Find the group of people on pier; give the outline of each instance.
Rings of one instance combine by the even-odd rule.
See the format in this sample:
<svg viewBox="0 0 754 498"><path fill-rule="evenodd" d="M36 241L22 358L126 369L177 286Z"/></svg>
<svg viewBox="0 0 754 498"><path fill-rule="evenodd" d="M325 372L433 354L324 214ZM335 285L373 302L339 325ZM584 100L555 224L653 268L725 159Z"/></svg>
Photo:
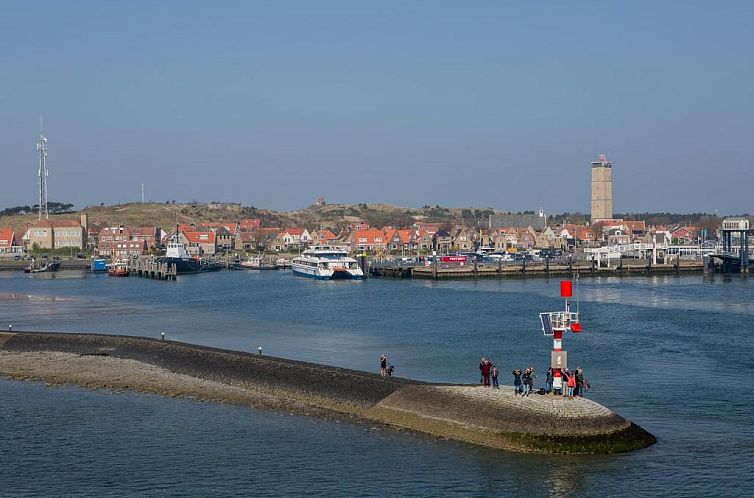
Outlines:
<svg viewBox="0 0 754 498"><path fill-rule="evenodd" d="M561 388L554 388L554 368L547 368L544 388L539 389L539 394L548 394L561 395L567 398L583 396L590 387L588 380L584 377L582 368L578 366L575 370L560 369L561 377ZM515 396L527 397L534 392L534 381L536 377L534 368L530 366L523 370L516 368L512 371L514 391ZM479 364L480 382L484 387L499 389L499 370L487 357L482 357ZM380 373L382 377L391 377L395 367L388 362L387 356L383 353L380 357Z"/></svg>
<svg viewBox="0 0 754 498"><path fill-rule="evenodd" d="M534 370L531 366L526 368L523 372L518 368L514 369L512 373L514 377L514 393L517 397L520 393L523 396L529 396L533 391L533 380L535 377Z"/></svg>
<svg viewBox="0 0 754 498"><path fill-rule="evenodd" d="M545 393L555 392L555 394L562 395L569 398L573 398L579 396L583 396L590 387L588 380L584 377L582 368L578 367L574 370L561 369L562 379L562 389L553 389L553 368L548 369L546 381Z"/></svg>
<svg viewBox="0 0 754 498"><path fill-rule="evenodd" d="M584 376L582 367L578 367L574 370L560 369L561 377L561 388L554 388L554 368L548 368L546 372L545 387L539 390L539 394L550 394L561 395L567 398L572 398L585 395L590 386L588 381ZM534 368L530 366L523 370L516 368L512 371L514 391L514 395L525 397L531 395L534 391L534 381L536 377ZM497 367L484 357L480 361L479 368L481 376L480 383L486 387L499 388Z"/></svg>

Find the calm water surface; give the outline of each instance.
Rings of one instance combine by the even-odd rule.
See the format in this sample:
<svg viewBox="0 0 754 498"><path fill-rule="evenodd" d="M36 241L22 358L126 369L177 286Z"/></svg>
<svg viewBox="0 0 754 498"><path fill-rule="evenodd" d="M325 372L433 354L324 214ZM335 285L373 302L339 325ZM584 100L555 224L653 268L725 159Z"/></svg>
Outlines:
<svg viewBox="0 0 754 498"><path fill-rule="evenodd" d="M658 445L631 454L599 457L552 457L511 454L363 424L345 424L228 406L134 394L118 394L0 380L0 494L167 495L266 495L415 496L740 496L754 493L754 403L745 396L754 371L750 353L754 348L754 279L703 280L700 276L681 277L582 279L578 289L584 332L563 339L572 366L582 366L593 387L588 395L641 425L658 437ZM174 283L63 272L42 276L0 272L0 319L17 329L96 332L153 336L253 352L260 345L266 354L376 371L379 354L386 351L400 376L442 382L477 382L479 357L486 354L498 365L507 384L513 367L532 366L544 373L552 342L539 331L537 312L562 308L556 280L440 282L371 279L363 282L322 282L299 278L285 272L224 272L183 277Z"/></svg>

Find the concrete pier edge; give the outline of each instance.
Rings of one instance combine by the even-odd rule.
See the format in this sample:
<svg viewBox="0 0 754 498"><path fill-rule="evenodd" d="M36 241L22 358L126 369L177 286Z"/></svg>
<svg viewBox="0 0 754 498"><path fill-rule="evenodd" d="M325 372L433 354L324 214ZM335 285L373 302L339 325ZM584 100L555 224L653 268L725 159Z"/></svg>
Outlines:
<svg viewBox="0 0 754 498"><path fill-rule="evenodd" d="M87 387L137 391L253 406L259 408L318 416L380 423L436 436L504 450L532 453L597 454L624 452L646 447L656 442L655 437L640 427L596 403L585 399L566 400L558 397L537 395L525 400L513 396L512 388L505 386L500 391L465 385L435 384L400 378L383 378L376 374L242 352L145 337L97 334L13 331L0 333L0 375L15 379L40 380L50 383L73 383ZM13 355L37 354L41 361L30 361L25 357L10 361ZM139 375L139 370L148 370L148 375ZM120 368L118 375L112 373L114 367Z"/></svg>

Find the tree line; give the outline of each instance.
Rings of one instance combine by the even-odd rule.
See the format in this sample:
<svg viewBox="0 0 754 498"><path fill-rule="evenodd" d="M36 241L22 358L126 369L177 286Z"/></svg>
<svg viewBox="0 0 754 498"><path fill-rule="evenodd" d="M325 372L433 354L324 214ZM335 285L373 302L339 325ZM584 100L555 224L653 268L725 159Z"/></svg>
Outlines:
<svg viewBox="0 0 754 498"><path fill-rule="evenodd" d="M5 208L0 212L0 216L24 215L38 212L39 207L38 203L31 206L26 205L24 206L17 206ZM64 214L70 212L74 205L71 203L65 203L48 201L48 210L50 214Z"/></svg>

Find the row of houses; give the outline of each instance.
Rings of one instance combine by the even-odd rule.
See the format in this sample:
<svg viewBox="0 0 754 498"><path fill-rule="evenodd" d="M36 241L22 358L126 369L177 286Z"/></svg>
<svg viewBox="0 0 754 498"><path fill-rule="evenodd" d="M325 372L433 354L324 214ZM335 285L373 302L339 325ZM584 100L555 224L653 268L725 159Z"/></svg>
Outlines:
<svg viewBox="0 0 754 498"><path fill-rule="evenodd" d="M554 249L567 250L579 247L590 247L637 242L688 244L698 243L712 235L694 226L659 226L647 227L644 221L618 220L602 220L589 226L570 224L547 226L539 230L532 227L508 227L484 230L461 226L450 227L439 223L418 222L409 228L371 227L365 222L352 223L346 226L337 234L327 229L308 230L304 227L277 228L273 227L261 227L261 219L243 219L234 223L192 224L177 225L173 231L168 232L156 226L115 226L97 227L89 224L86 213L79 219L42 220L28 226L20 237L12 228L0 228L0 253L17 252L29 249L85 248L100 256L118 258L144 254L162 248L169 237L177 236L192 255L210 255L225 251L249 251L263 249L269 251L296 251L311 245L330 244L345 246L356 252L406 254L439 252L444 253L483 250L497 252L536 249Z"/></svg>
<svg viewBox="0 0 754 498"><path fill-rule="evenodd" d="M544 249L570 250L580 247L591 247L639 242L670 244L694 244L700 242L709 235L694 226L659 226L647 227L645 221L621 220L602 220L590 226L570 224L547 226L538 231L532 227L507 227L488 230L457 226L451 228L440 223L418 223L409 228L384 227L379 229L362 222L348 226L337 236L329 231L309 232L304 228L292 228L281 230L265 247L277 251L293 250L310 244L325 242L344 246L358 252L381 253L429 253L434 250L442 253L474 251L479 250L499 252L518 250Z"/></svg>

